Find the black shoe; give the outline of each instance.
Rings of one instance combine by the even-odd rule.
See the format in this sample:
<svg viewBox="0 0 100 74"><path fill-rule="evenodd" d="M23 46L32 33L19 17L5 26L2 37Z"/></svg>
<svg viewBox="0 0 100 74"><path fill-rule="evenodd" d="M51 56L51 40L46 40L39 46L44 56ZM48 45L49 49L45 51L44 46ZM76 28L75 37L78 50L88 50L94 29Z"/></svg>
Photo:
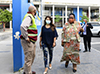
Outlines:
<svg viewBox="0 0 100 74"><path fill-rule="evenodd" d="M78 71L74 69L73 70L74 73Z"/></svg>
<svg viewBox="0 0 100 74"><path fill-rule="evenodd" d="M34 71L32 71L32 74L36 74L36 72Z"/></svg>
<svg viewBox="0 0 100 74"><path fill-rule="evenodd" d="M36 72L32 71L32 74L36 74ZM24 71L23 74L26 74Z"/></svg>
<svg viewBox="0 0 100 74"><path fill-rule="evenodd" d="M25 74L25 72L22 73Z"/></svg>
<svg viewBox="0 0 100 74"><path fill-rule="evenodd" d="M91 52L91 50L88 51Z"/></svg>
<svg viewBox="0 0 100 74"><path fill-rule="evenodd" d="M78 50L81 51L81 49Z"/></svg>
<svg viewBox="0 0 100 74"><path fill-rule="evenodd" d="M88 52L86 50L82 52Z"/></svg>
<svg viewBox="0 0 100 74"><path fill-rule="evenodd" d="M66 61L65 66L65 68L67 68L69 63L69 61Z"/></svg>

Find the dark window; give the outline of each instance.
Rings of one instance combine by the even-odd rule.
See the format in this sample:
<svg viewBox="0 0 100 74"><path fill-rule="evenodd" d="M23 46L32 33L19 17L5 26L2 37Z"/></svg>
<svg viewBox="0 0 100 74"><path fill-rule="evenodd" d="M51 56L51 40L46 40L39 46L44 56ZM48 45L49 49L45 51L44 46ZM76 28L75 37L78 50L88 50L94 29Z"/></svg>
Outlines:
<svg viewBox="0 0 100 74"><path fill-rule="evenodd" d="M30 0L28 0L28 3L30 3Z"/></svg>

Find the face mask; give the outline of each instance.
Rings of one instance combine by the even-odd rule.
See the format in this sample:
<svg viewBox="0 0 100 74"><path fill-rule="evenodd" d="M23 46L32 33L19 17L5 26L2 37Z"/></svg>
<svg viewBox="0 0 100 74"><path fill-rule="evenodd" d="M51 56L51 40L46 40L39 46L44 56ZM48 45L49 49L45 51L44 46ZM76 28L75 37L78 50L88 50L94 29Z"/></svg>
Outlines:
<svg viewBox="0 0 100 74"><path fill-rule="evenodd" d="M52 22L50 20L46 20L46 23L49 24Z"/></svg>
<svg viewBox="0 0 100 74"><path fill-rule="evenodd" d="M36 16L36 13L33 15Z"/></svg>
<svg viewBox="0 0 100 74"><path fill-rule="evenodd" d="M85 24L84 20L83 23L84 24Z"/></svg>

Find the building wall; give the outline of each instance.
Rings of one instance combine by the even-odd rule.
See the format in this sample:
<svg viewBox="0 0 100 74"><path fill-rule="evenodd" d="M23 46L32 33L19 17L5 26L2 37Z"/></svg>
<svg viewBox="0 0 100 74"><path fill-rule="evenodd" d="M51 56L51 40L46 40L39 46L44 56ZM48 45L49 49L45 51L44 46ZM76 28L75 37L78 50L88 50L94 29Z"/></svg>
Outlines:
<svg viewBox="0 0 100 74"><path fill-rule="evenodd" d="M82 16L83 9L81 8L78 10L80 11L79 13L79 20L80 22L82 18L80 16Z"/></svg>
<svg viewBox="0 0 100 74"><path fill-rule="evenodd" d="M11 12L12 12L12 0L0 0L0 8L4 10L6 9ZM6 28L8 28L12 29L12 21L8 22L10 23L6 23Z"/></svg>
<svg viewBox="0 0 100 74"><path fill-rule="evenodd" d="M0 4L5 3L5 4L12 3L12 0L0 0Z"/></svg>
<svg viewBox="0 0 100 74"><path fill-rule="evenodd" d="M75 14L75 18L77 22L78 21L77 16L77 8L73 8L73 13ZM80 16L82 16L82 13L83 9L81 8L79 8L79 16L79 21L81 21L81 17Z"/></svg>
<svg viewBox="0 0 100 74"><path fill-rule="evenodd" d="M72 3L85 4L89 4L100 5L100 4L99 0L91 0L93 1L89 0L43 0L43 2L51 2L64 3Z"/></svg>

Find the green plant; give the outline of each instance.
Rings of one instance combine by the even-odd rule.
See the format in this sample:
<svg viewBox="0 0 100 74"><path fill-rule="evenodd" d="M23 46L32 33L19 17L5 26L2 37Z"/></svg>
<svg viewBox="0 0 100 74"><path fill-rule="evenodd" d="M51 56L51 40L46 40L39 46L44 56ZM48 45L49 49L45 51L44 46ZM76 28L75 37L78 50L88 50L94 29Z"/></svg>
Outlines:
<svg viewBox="0 0 100 74"><path fill-rule="evenodd" d="M99 16L98 21L100 21L100 13Z"/></svg>
<svg viewBox="0 0 100 74"><path fill-rule="evenodd" d="M55 19L56 17L55 22L61 22L59 21L63 18L60 18L60 15L57 15L56 14Z"/></svg>
<svg viewBox="0 0 100 74"><path fill-rule="evenodd" d="M12 12L7 11L9 10L4 10L0 9L0 22L3 23L3 28L5 32L5 25L6 23L11 21L12 19Z"/></svg>
<svg viewBox="0 0 100 74"><path fill-rule="evenodd" d="M87 20L89 23L89 18L83 13L85 12L82 12L82 16L79 17L83 18L81 20L82 23L84 19L88 19Z"/></svg>
<svg viewBox="0 0 100 74"><path fill-rule="evenodd" d="M0 21L6 23L12 20L12 12L7 11L9 10L4 10L4 12L1 8L0 13Z"/></svg>

